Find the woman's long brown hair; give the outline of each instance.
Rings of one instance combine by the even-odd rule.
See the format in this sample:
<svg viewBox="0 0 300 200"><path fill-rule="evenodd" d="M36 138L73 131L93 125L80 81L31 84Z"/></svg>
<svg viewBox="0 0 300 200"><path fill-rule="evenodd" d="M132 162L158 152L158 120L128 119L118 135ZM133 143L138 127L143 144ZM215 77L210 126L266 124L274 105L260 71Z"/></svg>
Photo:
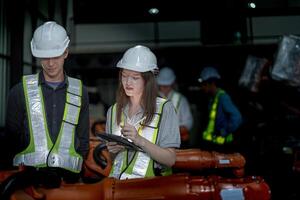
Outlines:
<svg viewBox="0 0 300 200"><path fill-rule="evenodd" d="M144 110L143 118L144 116L145 118L143 124L148 125L152 120L156 110L156 99L158 92L158 90L154 74L153 73L149 71L150 72L145 72L141 73L141 75L145 83L144 88L144 90L141 99L141 106ZM117 102L117 111L116 115L117 119L117 124L119 125L121 121L121 116L123 109L127 104L129 102L129 98L126 94L122 84L122 68L119 72L119 83L117 92L116 96Z"/></svg>

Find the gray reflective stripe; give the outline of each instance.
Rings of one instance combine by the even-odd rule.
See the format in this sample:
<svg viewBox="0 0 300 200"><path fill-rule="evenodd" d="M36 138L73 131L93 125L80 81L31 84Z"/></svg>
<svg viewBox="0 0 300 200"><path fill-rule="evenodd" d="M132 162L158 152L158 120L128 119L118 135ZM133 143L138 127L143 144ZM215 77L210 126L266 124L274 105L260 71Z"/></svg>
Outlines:
<svg viewBox="0 0 300 200"><path fill-rule="evenodd" d="M68 78L68 83L69 81L66 97L67 102L65 105L67 110L65 114L64 115L64 121L74 124L78 124L78 122L80 110L81 103L82 89L81 81L80 80L69 77Z"/></svg>
<svg viewBox="0 0 300 200"><path fill-rule="evenodd" d="M181 95L179 93L175 92L173 92L171 99L172 102L177 112L179 108L180 98L181 100Z"/></svg>
<svg viewBox="0 0 300 200"><path fill-rule="evenodd" d="M140 178L144 178L144 176L142 176L139 174L129 174L124 172L121 177L120 179L122 180L127 179Z"/></svg>
<svg viewBox="0 0 300 200"><path fill-rule="evenodd" d="M71 148L72 143L72 139L74 136L73 131L75 131L75 127L74 125L63 122L62 125L62 130L61 143L59 145L59 151L63 153L69 153L69 149Z"/></svg>
<svg viewBox="0 0 300 200"><path fill-rule="evenodd" d="M114 160L113 166L109 176L112 177L119 179L119 177L121 173L124 163L124 161L123 159L126 155L124 151L119 153L118 153ZM112 109L111 118L111 132L112 134L120 136L121 134L121 127L117 125L116 116L116 104L114 104Z"/></svg>
<svg viewBox="0 0 300 200"><path fill-rule="evenodd" d="M111 132L112 134L120 136L122 135L121 132L121 127L117 125L116 112L116 106L117 108L116 104L115 104L112 109L112 113L111 117L112 115L111 119L112 121ZM122 119L124 119L123 117Z"/></svg>
<svg viewBox="0 0 300 200"><path fill-rule="evenodd" d="M33 149L28 149L28 152L23 152L29 154L18 154L14 159L13 164L16 166L22 163L31 166L42 164L45 164L46 160L44 156L45 152L49 152L47 145L47 137L45 137L46 133L45 117L44 114L41 94L40 89L38 85L38 74L25 76L24 75L25 83L23 86L25 89L27 98L29 113L29 119L28 117L29 122L30 130L32 130L31 136L33 137L33 142L35 153L30 153ZM34 157L35 154L38 157Z"/></svg>
<svg viewBox="0 0 300 200"><path fill-rule="evenodd" d="M76 106L81 104L81 81L79 80L68 77L69 84L68 87L68 92L70 91L71 93L67 93L67 100L65 105L64 118L61 126L60 135L60 142L57 150L57 144L55 144L55 147L51 153L48 161L48 165L54 167L61 167L72 171L79 172L81 169L82 163L83 161L81 156L77 154L72 156L70 151L73 147L74 136L76 127L77 126L80 112L80 106ZM78 105L74 105L66 103L71 100L77 99L78 96L78 101L72 101ZM59 153L53 153L57 151Z"/></svg>
<svg viewBox="0 0 300 200"><path fill-rule="evenodd" d="M54 167L58 167L71 170L72 171L78 172L81 170L82 162L83 162L81 158L73 156L71 156L68 154L63 154L60 152L59 154L51 152L48 159L48 166Z"/></svg>
<svg viewBox="0 0 300 200"><path fill-rule="evenodd" d="M46 137L44 137L46 133L46 125L45 118L43 110L42 99L40 89L38 86L38 75L31 75L26 78L27 85L27 91L30 115L31 120L30 122L33 134L33 136L35 144L34 146L36 151L46 151L48 150L47 145L47 141Z"/></svg>
<svg viewBox="0 0 300 200"><path fill-rule="evenodd" d="M81 106L81 96L74 95L70 93L67 93L67 102L71 104L75 105L79 107Z"/></svg>
<svg viewBox="0 0 300 200"><path fill-rule="evenodd" d="M71 94L76 94L77 96L81 96L81 90L82 92L81 85L81 81L77 79L69 77L68 78L68 83L69 81L68 88L68 92L73 93Z"/></svg>
<svg viewBox="0 0 300 200"><path fill-rule="evenodd" d="M155 128L158 128L158 123L160 119L160 114L156 114L158 113L154 114L153 118L149 125L145 126L145 128L144 129L149 127L157 129Z"/></svg>
<svg viewBox="0 0 300 200"><path fill-rule="evenodd" d="M15 157L14 160L14 165L23 164L27 166L34 166L41 165L45 165L49 151L45 150L47 151L40 152L42 151L36 152L34 152L25 154L21 154Z"/></svg>
<svg viewBox="0 0 300 200"><path fill-rule="evenodd" d="M109 176L112 177L119 179L120 173L121 175L121 170L124 163L124 159L122 159L126 156L124 151L119 153L118 153L116 157L115 158L113 166L113 170L111 172Z"/></svg>
<svg viewBox="0 0 300 200"><path fill-rule="evenodd" d="M80 107L78 107L67 103L65 104L66 108L65 107L66 111L64 118L64 122L65 121L72 124L77 125L78 123L79 115L80 111Z"/></svg>
<svg viewBox="0 0 300 200"><path fill-rule="evenodd" d="M82 160L81 156L74 156L70 154L70 150L72 147L72 143L74 136L75 130L75 126L72 124L68 124L70 123L63 122L62 125L61 137L61 141L58 148L58 154L56 153L51 152L49 158L48 162L48 166L57 167L61 167L72 171L79 172L81 169L82 164L83 160Z"/></svg>
<svg viewBox="0 0 300 200"><path fill-rule="evenodd" d="M149 155L145 153L139 152L138 153L137 158L133 168L132 174L127 173L125 172L121 175L120 179L133 178L141 178L145 177L148 167L149 164L151 159ZM153 143L155 143L155 141L153 141L149 140Z"/></svg>

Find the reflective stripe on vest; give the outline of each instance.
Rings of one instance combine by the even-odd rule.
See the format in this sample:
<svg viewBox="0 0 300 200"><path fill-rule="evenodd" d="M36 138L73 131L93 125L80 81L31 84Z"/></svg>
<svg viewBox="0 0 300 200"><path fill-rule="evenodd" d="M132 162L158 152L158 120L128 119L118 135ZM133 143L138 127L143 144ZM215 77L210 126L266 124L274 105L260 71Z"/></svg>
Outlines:
<svg viewBox="0 0 300 200"><path fill-rule="evenodd" d="M68 82L69 82L67 90L65 107L62 124L56 141L54 145L51 141L48 129L43 99L42 89L38 84L39 77L37 73L36 75L23 76L23 85L29 126L30 140L28 147L23 151L16 155L13 162L15 166L22 164L29 166L42 167L50 166L51 167L58 167L66 169L76 173L80 172L83 160L81 156L77 154L74 147L75 129L78 122L80 112L82 91L82 85L80 80L68 77Z"/></svg>
<svg viewBox="0 0 300 200"><path fill-rule="evenodd" d="M120 151L116 156L113 163L111 171L109 176L112 177L119 179L119 177L123 169L125 169L127 161L128 153L127 151ZM120 126L117 126L116 109L116 104L114 104L111 110L111 122L110 120L111 126L111 133L117 135L121 136L121 126L123 126L124 120L124 115L121 115L121 122Z"/></svg>
<svg viewBox="0 0 300 200"><path fill-rule="evenodd" d="M177 111L178 111L180 103L181 98L181 94L177 93L179 92L173 91L173 93L172 93L170 98L176 110Z"/></svg>
<svg viewBox="0 0 300 200"><path fill-rule="evenodd" d="M128 151L126 150L119 153L115 158L113 167L111 171L110 176L120 179L124 179L139 178L155 176L153 167L154 165L153 161L147 153L140 152L136 152L133 159L127 167L127 163ZM152 120L149 125L138 124L136 128L137 128L139 134L141 135L149 141L155 144L156 142L159 129L159 125L164 104L167 100L158 97L156 103L156 112ZM115 103L112 110L112 120L116 123L114 123L116 127L112 128L112 133L116 135L121 135L120 130L121 130L120 126L117 126L116 121L116 107ZM123 119L124 121L124 116Z"/></svg>
<svg viewBox="0 0 300 200"><path fill-rule="evenodd" d="M220 136L215 135L215 124L217 112L217 108L219 101L220 95L223 95L225 92L222 90L218 90L218 91L213 101L210 112L209 116L209 120L208 125L206 129L203 133L203 139L208 141L212 141L213 143L220 144L220 145L226 143L232 142L233 138L233 137L232 133L228 134L226 137Z"/></svg>

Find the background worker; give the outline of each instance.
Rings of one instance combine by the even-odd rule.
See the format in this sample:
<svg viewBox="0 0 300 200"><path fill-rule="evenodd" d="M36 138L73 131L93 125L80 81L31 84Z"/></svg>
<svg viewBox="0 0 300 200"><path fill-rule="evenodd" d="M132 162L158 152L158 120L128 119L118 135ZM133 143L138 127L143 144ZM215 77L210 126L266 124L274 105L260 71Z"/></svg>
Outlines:
<svg viewBox="0 0 300 200"><path fill-rule="evenodd" d="M159 89L159 95L164 98L169 99L173 104L175 108L178 115L180 129L181 141L181 148L184 148L189 147L189 132L192 128L193 124L193 118L189 104L187 98L183 95L177 91L175 90L176 76L174 72L171 68L167 67L165 67L161 69L157 78L157 82Z"/></svg>
<svg viewBox="0 0 300 200"><path fill-rule="evenodd" d="M68 76L64 70L64 62L68 55L68 46L70 41L64 28L52 20L40 26L35 30L31 43L31 50L34 57L38 58L42 67L42 71L36 74L23 76L23 80L12 88L9 94L6 119L6 134L7 138L13 139L18 147L13 162L14 166L24 165L30 167L41 170L49 170L54 171L66 181L77 181L82 168L82 163L88 152L89 148L89 112L88 107L89 103L87 91L80 80Z"/></svg>
<svg viewBox="0 0 300 200"><path fill-rule="evenodd" d="M202 136L204 142L202 148L209 150L222 151L220 152L234 151L234 147L233 142L234 138L234 134L240 126L242 122L242 117L240 112L232 101L230 97L223 89L219 87L219 82L221 77L216 68L212 67L205 67L201 72L200 76L198 80L201 85L201 89L204 93L208 95L209 99L208 107L207 126L205 130L203 131Z"/></svg>

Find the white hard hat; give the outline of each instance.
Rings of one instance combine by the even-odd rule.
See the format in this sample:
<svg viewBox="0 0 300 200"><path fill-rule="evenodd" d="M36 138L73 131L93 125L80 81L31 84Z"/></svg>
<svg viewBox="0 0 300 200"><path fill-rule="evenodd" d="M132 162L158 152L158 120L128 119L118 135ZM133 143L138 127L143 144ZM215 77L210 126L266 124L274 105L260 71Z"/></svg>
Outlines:
<svg viewBox="0 0 300 200"><path fill-rule="evenodd" d="M176 77L173 70L172 69L168 67L166 67L162 68L159 72L159 74L157 78L157 84L160 85L172 85L174 82L176 78Z"/></svg>
<svg viewBox="0 0 300 200"><path fill-rule="evenodd" d="M40 58L49 58L54 57L61 56L67 48L70 41L65 29L54 21L49 21L38 27L35 31L33 37L31 41L31 49L33 56Z"/></svg>
<svg viewBox="0 0 300 200"><path fill-rule="evenodd" d="M199 82L208 81L206 80L213 78L218 79L222 78L221 77L218 72L214 67L206 67L201 71L200 78L198 80Z"/></svg>
<svg viewBox="0 0 300 200"><path fill-rule="evenodd" d="M138 45L136 46L131 48L126 51L123 56L121 60L117 63L117 67L120 68L131 70L139 72L144 72L151 71L153 72L158 69L157 65L157 61L156 57L151 51L148 47Z"/></svg>

